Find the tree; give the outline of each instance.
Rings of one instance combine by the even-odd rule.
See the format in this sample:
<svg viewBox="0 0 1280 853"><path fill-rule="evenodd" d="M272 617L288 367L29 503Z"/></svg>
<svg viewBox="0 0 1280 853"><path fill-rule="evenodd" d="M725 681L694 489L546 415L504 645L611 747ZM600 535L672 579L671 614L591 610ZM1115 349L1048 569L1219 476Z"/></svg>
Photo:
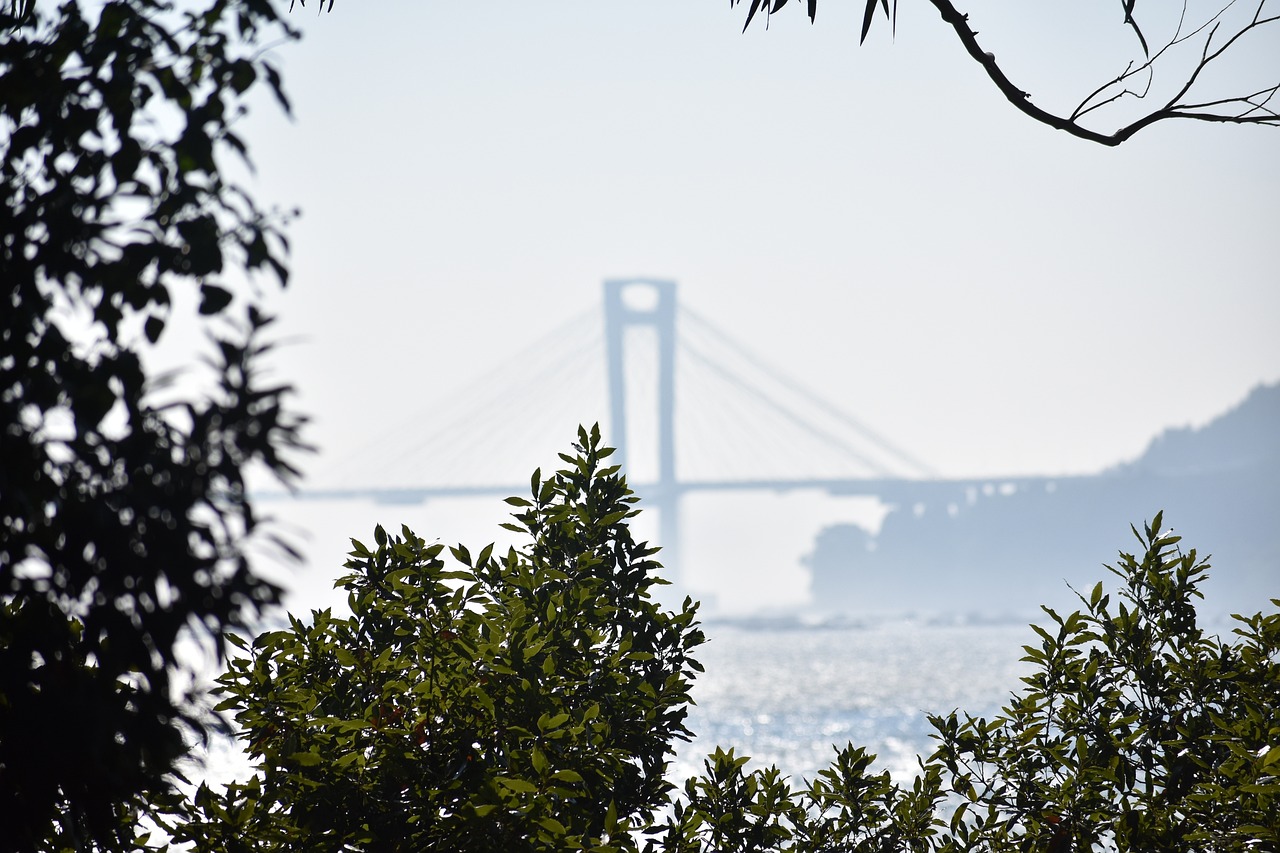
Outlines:
<svg viewBox="0 0 1280 853"><path fill-rule="evenodd" d="M229 156L249 159L234 126L250 89L264 81L288 110L278 73L262 52L267 41L294 36L268 0L219 0L180 9L160 0L62 3L55 8L19 0L0 5L0 279L5 283L0 320L0 800L0 848L20 850L129 847L138 797L162 789L189 740L218 722L185 690L179 639L190 635L221 651L223 631L244 626L279 599L280 590L251 570L247 550L261 531L243 477L257 463L287 482L296 474L288 453L301 448L300 419L284 403L291 389L262 377L269 317L258 307L262 273L286 282L281 216L260 211L248 193L225 177ZM165 336L176 306L199 299L198 327L213 343L208 383L173 384L147 366L148 351Z"/></svg>
<svg viewBox="0 0 1280 853"><path fill-rule="evenodd" d="M219 682L249 755L259 762L255 777L219 792L201 786L184 818L167 822L174 837L208 851L271 850L631 850L670 798L664 775L674 739L684 738L690 677L699 667L690 654L703 640L689 599L677 614L661 610L652 597L655 548L633 541L627 525L636 501L593 430L580 430L574 456L562 455L567 466L546 479L534 472L530 499L508 499L518 509L509 527L528 538L523 546L496 557L488 545L474 556L462 545L450 549L453 565L446 564L443 545L427 543L406 528L396 538L376 529L373 550L354 540L347 573L337 584L347 591L352 616L342 619L325 610L248 642Z"/></svg>
<svg viewBox="0 0 1280 853"><path fill-rule="evenodd" d="M1041 643L1024 647L1036 670L1000 717L991 721L953 714L931 718L940 740L933 760L942 764L963 804L950 819L953 838L942 849L1012 849L1011 841L1032 837L1057 850L1085 850L1238 851L1276 848L1280 841L1280 725L1274 711L1280 704L1280 612L1235 617L1237 643L1204 634L1193 606L1209 564L1177 549L1179 538L1161 530L1162 515L1136 535L1145 550L1141 557L1123 553L1112 573L1121 580L1117 601L1100 584L1080 600L1084 608L1064 617L1045 607L1051 626L1033 626Z"/></svg>
<svg viewBox="0 0 1280 853"><path fill-rule="evenodd" d="M683 721L702 636L688 599L678 613L664 612L652 599L655 548L633 541L627 527L636 502L594 431L583 431L564 468L545 480L535 471L531 499L513 498L515 529L528 541L499 558L488 545L473 559L467 548L430 545L407 529L397 538L376 530L373 550L356 541L339 586L347 591L352 616L338 619L327 609L246 642L219 683L257 772L219 791L206 786L159 818L175 839L208 851L401 850L785 851L1210 851L1273 849L1280 837L1280 612L1239 618L1234 643L1207 636L1196 624L1194 602L1208 566L1162 530L1160 514L1139 535L1143 556L1121 555L1117 604L1097 585L1069 617L1046 609L1051 628L1033 628L1042 643L1024 648L1035 669L998 719L978 719L956 712L931 717L939 746L907 784L874 769L875 756L850 743L815 780L794 785L774 768L750 769L747 758L717 747L700 774L675 791L663 777L673 740L689 736Z"/></svg>
<svg viewBox="0 0 1280 853"><path fill-rule="evenodd" d="M1007 75L991 50L980 42L969 13L961 12L951 0L929 0L967 52L1013 106L1036 121L1087 140L1110 146L1118 145L1153 123L1174 119L1240 124L1280 126L1280 114L1272 104L1280 85L1280 68L1273 64L1278 53L1274 38L1280 29L1280 15L1269 0L1256 0L1245 8L1230 0L1201 12L1200 4L1181 4L1181 12L1164 10L1169 20L1165 27L1148 27L1153 36L1151 43L1139 22L1135 0L1120 0L1120 25L1131 30L1135 47L1133 57L1111 78L1089 89L1072 109L1056 112L1041 106ZM1218 89L1210 79L1228 54L1239 54L1247 41L1268 38L1272 67L1262 69L1263 78L1243 91ZM865 0L860 39L865 42L879 9L896 31L897 0ZM788 0L750 0L746 26L762 10L770 16L787 4ZM1136 110L1121 114L1118 126L1098 128L1092 125L1103 113L1114 114L1113 108L1137 104ZM816 19L817 0L806 0L809 19Z"/></svg>
<svg viewBox="0 0 1280 853"><path fill-rule="evenodd" d="M774 767L747 771L748 759L717 748L704 764L705 774L687 781L655 848L670 853L754 853L758 851L831 851L870 851L923 853L933 848L935 809L943 797L938 766L922 764L922 773L908 789L893 782L888 772L872 772L875 755L851 744L839 749L831 766L802 788L793 789Z"/></svg>

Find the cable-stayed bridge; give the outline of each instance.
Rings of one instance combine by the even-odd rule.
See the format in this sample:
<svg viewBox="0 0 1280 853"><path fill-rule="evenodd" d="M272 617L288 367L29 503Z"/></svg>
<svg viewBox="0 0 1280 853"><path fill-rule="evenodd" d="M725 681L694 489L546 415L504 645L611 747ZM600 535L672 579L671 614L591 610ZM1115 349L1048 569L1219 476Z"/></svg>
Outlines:
<svg viewBox="0 0 1280 853"><path fill-rule="evenodd" d="M843 409L759 360L749 348L677 302L675 282L655 279L606 280L603 304L552 329L450 399L426 401L426 408L414 412L412 388L392 405L371 407L371 416L382 424L366 444L330 466L301 497L416 503L433 499L526 494L528 473L567 449L578 425L598 423L644 507L658 510L664 565L678 572L681 498L695 492L823 490L830 494L873 496L896 506L971 501L977 489L991 490L991 480L939 480L930 468ZM1043 478L1003 478L998 483L1007 490L1044 482Z"/></svg>

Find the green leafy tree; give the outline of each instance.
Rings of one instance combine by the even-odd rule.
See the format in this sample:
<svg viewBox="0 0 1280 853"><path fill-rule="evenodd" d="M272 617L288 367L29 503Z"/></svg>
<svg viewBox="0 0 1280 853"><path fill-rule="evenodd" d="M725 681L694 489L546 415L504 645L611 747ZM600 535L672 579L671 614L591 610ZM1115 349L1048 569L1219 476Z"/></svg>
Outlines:
<svg viewBox="0 0 1280 853"><path fill-rule="evenodd" d="M247 160L246 146L233 130L249 91L264 81L287 109L277 72L262 53L265 42L292 35L269 0L212 0L179 8L162 0L41 3L19 0L0 5L0 492L0 850L108 849L132 844L137 796L160 789L191 738L216 721L181 689L178 639L188 633L221 647L223 631L248 624L280 591L251 570L245 549L260 525L245 489L244 470L257 462L286 481L295 474L287 453L300 447L299 420L284 403L290 389L261 376L268 317L257 307L262 278L286 281L280 218L264 212L224 175L228 158ZM198 303L199 333L212 339L206 379L167 387L149 369L143 355L165 335L176 305Z"/></svg>
<svg viewBox="0 0 1280 853"><path fill-rule="evenodd" d="M1115 600L1099 584L1081 601L1084 608L1064 617L1046 608L1050 627L1033 626L1041 642L1024 648L1036 669L1002 715L992 721L953 714L932 718L940 743L933 760L944 765L960 803L950 821L952 835L942 850L1019 850L1030 840L1046 850L1217 851L1276 849L1280 841L1280 626L1280 613L1237 618L1234 642L1207 635L1199 625L1194 604L1209 564L1177 549L1179 538L1162 531L1160 514L1137 535L1145 551L1140 557L1124 553L1113 571L1121 585Z"/></svg>
<svg viewBox="0 0 1280 853"><path fill-rule="evenodd" d="M1111 78L1087 87L1081 101L1063 111L1043 107L1008 75L990 48L978 41L978 16L991 12L981 10L972 17L950 0L928 0L968 54L1014 107L1034 120L1082 139L1110 146L1119 145L1154 123L1176 119L1218 123L1280 126L1280 115L1273 103L1280 86L1280 65L1262 63L1256 85L1243 84L1243 90L1218 88L1213 79L1230 58L1259 43L1275 60L1280 29L1280 12L1270 0L1259 0L1241 5L1236 2L1184 3L1172 10L1160 9L1153 15L1163 26L1139 24L1139 12L1150 12L1150 3L1138 11L1135 0L1119 0L1115 22L1133 33L1134 54ZM880 11L896 32L898 0L864 0L860 41L865 41ZM748 26L758 13L770 16L787 4L788 0L750 0L746 21ZM807 14L812 21L817 14L817 0L806 0ZM1098 126L1100 115L1109 115L1110 126ZM731 0L732 6L746 0Z"/></svg>
<svg viewBox="0 0 1280 853"><path fill-rule="evenodd" d="M575 455L561 455L567 466L546 479L534 472L530 499L516 498L513 529L527 539L504 555L427 543L406 528L397 538L376 529L372 549L356 541L340 587L346 590L352 615L341 619L324 610L246 643L219 684L258 770L251 780L217 791L202 786L185 818L168 823L176 839L195 841L199 850L402 850L407 851L632 850L670 798L666 764L675 740L689 736L684 724L695 648L703 641L689 600L678 613L663 611L652 597L655 548L633 541L628 526L636 500L593 431L580 430Z"/></svg>
<svg viewBox="0 0 1280 853"><path fill-rule="evenodd" d="M875 755L851 744L837 750L833 763L802 788L792 788L775 767L748 771L748 759L717 748L704 764L705 774L686 781L657 849L673 853L712 851L719 853L762 853L766 851L858 851L862 853L921 853L930 849L935 830L935 809L944 796L938 765L926 765L909 788L894 783L887 771L872 772Z"/></svg>

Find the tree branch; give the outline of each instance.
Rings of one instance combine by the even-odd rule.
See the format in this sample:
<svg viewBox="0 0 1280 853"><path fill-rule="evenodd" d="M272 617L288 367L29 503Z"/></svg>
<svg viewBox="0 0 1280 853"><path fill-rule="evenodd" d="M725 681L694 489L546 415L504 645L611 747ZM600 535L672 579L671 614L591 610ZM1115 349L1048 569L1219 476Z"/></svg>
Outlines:
<svg viewBox="0 0 1280 853"><path fill-rule="evenodd" d="M1223 123L1280 125L1280 115L1265 106L1280 88L1280 82L1250 94L1199 103L1184 102L1205 69L1248 33L1280 20L1280 16L1262 16L1268 0L1260 0L1252 20L1213 50L1212 45L1223 15L1236 1L1231 0L1210 19L1189 33L1182 35L1182 21L1171 40L1137 67L1130 66L1115 79L1090 93L1069 117L1060 116L1036 106L1027 94L1011 81L997 63L993 54L982 49L964 13L959 12L949 0L929 0L951 26L971 57L980 64L1012 105L1035 120L1080 138L1110 146L1119 145L1144 128L1159 121L1179 118ZM1078 120L1086 114L1129 95L1143 99L1149 92L1155 63L1168 49L1202 32L1209 28L1199 61L1177 93L1162 106L1110 133L1101 132L1082 125ZM1096 103L1089 104L1109 89L1142 73L1149 75L1142 93L1128 88ZM1264 95L1261 104L1254 101Z"/></svg>
<svg viewBox="0 0 1280 853"><path fill-rule="evenodd" d="M1249 94L1201 101L1188 101L1204 70L1239 43L1245 35L1280 21L1280 15L1264 15L1269 0L1259 0L1251 21L1235 26L1232 35L1215 46L1214 42L1227 14L1240 0L1223 0L1223 5L1206 20L1185 33L1187 6L1185 0L1175 34L1153 54L1133 15L1136 0L1121 0L1125 25L1135 31L1145 56L1140 64L1131 61L1119 75L1090 92L1069 115L1057 115L1035 104L1028 93L1012 82L991 53L978 44L977 33L969 26L968 15L959 11L951 0L929 0L947 24L951 26L970 57L982 66L990 79L1014 107L1034 120L1085 140L1114 147L1155 122L1173 119L1280 126L1280 114L1267 106L1280 88L1280 79ZM1082 118L1126 98L1142 101L1152 93L1157 64L1170 50L1206 33L1198 61L1174 95L1161 106L1109 133L1081 124ZM866 37L879 6L891 23L896 21L896 0L865 0L862 39ZM748 22L759 7L771 14L778 11L788 0L752 0ZM808 0L808 13L812 21L816 13L816 0ZM1145 78L1140 85L1129 85L1136 78Z"/></svg>

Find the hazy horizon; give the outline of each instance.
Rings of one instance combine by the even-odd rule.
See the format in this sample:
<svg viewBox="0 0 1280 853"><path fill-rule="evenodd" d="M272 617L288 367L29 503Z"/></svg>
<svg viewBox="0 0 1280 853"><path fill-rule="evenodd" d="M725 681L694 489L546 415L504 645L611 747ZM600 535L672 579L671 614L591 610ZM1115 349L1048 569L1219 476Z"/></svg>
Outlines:
<svg viewBox="0 0 1280 853"><path fill-rule="evenodd" d="M545 332L598 303L601 280L636 275L677 280L684 303L948 477L1087 474L1135 458L1163 428L1205 424L1262 383L1280 381L1280 299L1273 237L1280 215L1276 130L1165 122L1110 150L1035 124L1009 106L930 10L903 5L893 39L883 27L858 48L858 11L827 2L814 25L792 7L742 34L744 11L720 2L529 5L506 1L472 5L338 4L330 14L294 13L305 39L277 51L297 117L288 123L260 102L242 130L257 164L256 195L305 212L291 229L293 284L272 306L282 316L276 374L296 384L322 454L304 463L317 476L405 416L420 418L424 430L448 415L454 396ZM1060 107L1113 72L1124 29L1105 13L1072 28L1046 10L1001 4L972 14L1002 63L1046 105ZM846 509L805 499L784 508L740 507L685 524L701 531L706 557L771 565L798 557L791 533L767 542L770 526L817 523ZM327 541L368 534L371 520L412 520L425 536L469 541L502 520L501 505L472 511L371 507L295 522ZM1092 25L1121 31L1096 53L1074 49ZM524 401L491 417L518 425L538 414ZM1234 74L1269 69L1274 53L1249 54ZM526 451L552 465L568 435ZM529 443L518 428L494 437L495 446ZM762 539L749 554L734 544L743 530ZM334 548L317 546L319 564L332 564ZM1131 520L1116 519L1117 548Z"/></svg>

